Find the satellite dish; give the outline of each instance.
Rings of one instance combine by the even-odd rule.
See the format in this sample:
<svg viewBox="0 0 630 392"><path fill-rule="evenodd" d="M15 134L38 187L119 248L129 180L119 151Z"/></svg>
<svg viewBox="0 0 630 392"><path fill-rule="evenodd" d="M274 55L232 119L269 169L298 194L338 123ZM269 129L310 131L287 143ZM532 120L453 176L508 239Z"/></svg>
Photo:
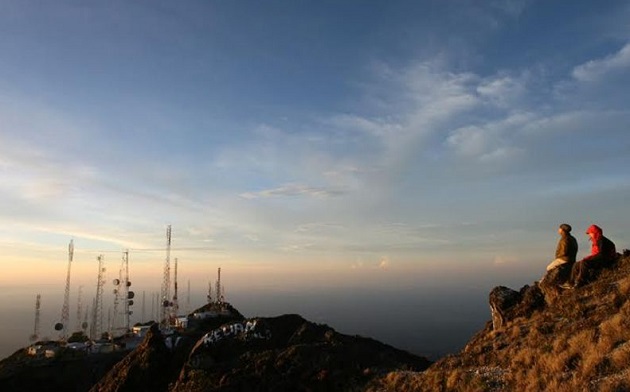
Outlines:
<svg viewBox="0 0 630 392"><path fill-rule="evenodd" d="M128 298L131 299L135 297L135 293L133 291L129 291L128 294Z"/></svg>
<svg viewBox="0 0 630 392"><path fill-rule="evenodd" d="M131 306L135 303L134 302L133 300L129 300L128 303L129 306Z"/></svg>
<svg viewBox="0 0 630 392"><path fill-rule="evenodd" d="M131 282L129 281L127 281L126 285L127 283L127 287L130 287L131 286Z"/></svg>
<svg viewBox="0 0 630 392"><path fill-rule="evenodd" d="M120 284L120 280L118 279L114 279L113 282L114 285L117 286Z"/></svg>
<svg viewBox="0 0 630 392"><path fill-rule="evenodd" d="M113 294L118 294L118 289L113 289Z"/></svg>
<svg viewBox="0 0 630 392"><path fill-rule="evenodd" d="M171 305L170 304L168 300L164 300L162 305L163 307L167 307Z"/></svg>
<svg viewBox="0 0 630 392"><path fill-rule="evenodd" d="M61 331L63 328L63 324L61 323L56 323L54 327L55 330L57 331Z"/></svg>

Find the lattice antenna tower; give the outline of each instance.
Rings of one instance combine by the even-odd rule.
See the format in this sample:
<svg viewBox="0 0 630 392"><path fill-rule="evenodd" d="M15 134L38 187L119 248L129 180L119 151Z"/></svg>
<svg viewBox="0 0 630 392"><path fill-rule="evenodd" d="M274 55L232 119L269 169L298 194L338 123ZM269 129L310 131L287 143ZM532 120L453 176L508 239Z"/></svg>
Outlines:
<svg viewBox="0 0 630 392"><path fill-rule="evenodd" d="M75 328L76 331L80 331L81 329L82 315L82 297L83 287L81 284L79 287L77 305L76 323Z"/></svg>
<svg viewBox="0 0 630 392"><path fill-rule="evenodd" d="M178 258L174 258L174 273L173 277L174 289L171 312L173 317L177 317L179 312L178 295Z"/></svg>
<svg viewBox="0 0 630 392"><path fill-rule="evenodd" d="M98 266L97 285L95 299L94 297L93 315L90 334L92 339L96 339L100 338L103 331L103 294L105 281L105 277L104 275L106 270L104 266L104 256L100 254L97 258L98 262Z"/></svg>
<svg viewBox="0 0 630 392"><path fill-rule="evenodd" d="M60 339L64 341L67 337L67 333L70 315L69 305L70 297L70 289L71 267L73 259L74 247L72 239L69 244L68 251L68 261L67 276L64 296L64 300L62 308L61 317L61 321L54 326L56 330L60 331Z"/></svg>
<svg viewBox="0 0 630 392"><path fill-rule="evenodd" d="M168 328L170 324L169 325L170 291L170 263L171 241L171 225L167 225L166 238L167 242L166 257L164 267L162 287L161 288L161 301L160 323L163 328Z"/></svg>
<svg viewBox="0 0 630 392"><path fill-rule="evenodd" d="M221 278L221 269L219 266L218 271L218 276L216 284L216 299L217 303L222 303L223 301L222 295Z"/></svg>
<svg viewBox="0 0 630 392"><path fill-rule="evenodd" d="M85 334L83 335L87 334L87 329L89 325L88 320L88 315L90 310L89 305L86 305L85 310L83 313L83 320L81 324L81 331Z"/></svg>
<svg viewBox="0 0 630 392"><path fill-rule="evenodd" d="M113 293L114 294L113 309L109 323L108 321L111 336L113 336L113 333L119 329L119 305L122 297L124 299L121 286L124 286L123 275L123 266L121 265L119 272L119 277L112 280L114 286Z"/></svg>
<svg viewBox="0 0 630 392"><path fill-rule="evenodd" d="M142 296L142 302L141 317L141 321L142 323L146 322L145 316L146 316L145 312L146 308L145 309L146 303L146 293L143 289Z"/></svg>
<svg viewBox="0 0 630 392"><path fill-rule="evenodd" d="M33 333L30 337L30 340L34 342L38 340L40 335L40 318L41 298L41 294L37 294L36 297L35 309L35 313L34 328Z"/></svg>
<svg viewBox="0 0 630 392"><path fill-rule="evenodd" d="M190 293L191 292L190 285L190 279L188 279L187 284L187 289L186 308L186 314L189 314L191 309L190 308L191 304L191 300Z"/></svg>
<svg viewBox="0 0 630 392"><path fill-rule="evenodd" d="M121 295L124 300L123 311L123 326L127 333L130 329L130 316L133 312L130 310L130 306L134 304L133 300L135 293L130 290L131 283L129 279L129 251L127 250L123 252L122 261L122 270L124 275L122 284L123 286Z"/></svg>
<svg viewBox="0 0 630 392"><path fill-rule="evenodd" d="M208 303L212 303L212 288L210 280L208 282L208 286L207 301Z"/></svg>

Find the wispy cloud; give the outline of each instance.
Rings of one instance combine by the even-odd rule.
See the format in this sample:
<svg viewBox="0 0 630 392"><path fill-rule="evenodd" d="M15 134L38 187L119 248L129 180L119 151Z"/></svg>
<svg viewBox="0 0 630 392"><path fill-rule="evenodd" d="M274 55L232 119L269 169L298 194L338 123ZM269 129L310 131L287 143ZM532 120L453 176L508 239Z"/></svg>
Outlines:
<svg viewBox="0 0 630 392"><path fill-rule="evenodd" d="M255 192L250 192L242 193L240 196L247 199L268 198L277 197L290 197L303 196L319 198L325 198L339 196L344 194L344 190L308 186L303 184L287 184L277 188L263 190Z"/></svg>
<svg viewBox="0 0 630 392"><path fill-rule="evenodd" d="M591 60L574 68L572 72L572 76L579 81L584 82L593 82L619 72L630 71L630 43L626 44L617 52L600 59Z"/></svg>

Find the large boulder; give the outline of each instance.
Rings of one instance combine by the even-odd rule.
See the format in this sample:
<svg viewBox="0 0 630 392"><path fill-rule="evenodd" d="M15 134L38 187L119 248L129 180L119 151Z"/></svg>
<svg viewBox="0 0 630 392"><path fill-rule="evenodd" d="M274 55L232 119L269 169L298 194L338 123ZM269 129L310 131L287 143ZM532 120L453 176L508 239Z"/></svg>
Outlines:
<svg viewBox="0 0 630 392"><path fill-rule="evenodd" d="M496 330L502 327L506 320L507 311L515 305L520 299L519 292L516 291L504 286L497 286L489 293L489 302L491 310L493 329Z"/></svg>
<svg viewBox="0 0 630 392"><path fill-rule="evenodd" d="M492 317L493 330L499 329L505 325L506 321L519 317L529 317L535 311L543 307L545 303L544 296L539 287L535 285L533 286L526 285L519 290L521 291L516 291L504 286L497 286L490 292L489 301Z"/></svg>

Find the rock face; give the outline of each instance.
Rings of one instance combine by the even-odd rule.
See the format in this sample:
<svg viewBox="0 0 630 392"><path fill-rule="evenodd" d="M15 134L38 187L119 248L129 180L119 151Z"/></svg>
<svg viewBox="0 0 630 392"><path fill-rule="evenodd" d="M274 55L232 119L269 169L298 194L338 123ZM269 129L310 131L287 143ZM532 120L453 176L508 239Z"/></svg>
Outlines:
<svg viewBox="0 0 630 392"><path fill-rule="evenodd" d="M142 344L115 365L111 371L89 390L93 392L128 391L165 391L173 370L171 364L172 354L166 346L157 324L153 324Z"/></svg>

